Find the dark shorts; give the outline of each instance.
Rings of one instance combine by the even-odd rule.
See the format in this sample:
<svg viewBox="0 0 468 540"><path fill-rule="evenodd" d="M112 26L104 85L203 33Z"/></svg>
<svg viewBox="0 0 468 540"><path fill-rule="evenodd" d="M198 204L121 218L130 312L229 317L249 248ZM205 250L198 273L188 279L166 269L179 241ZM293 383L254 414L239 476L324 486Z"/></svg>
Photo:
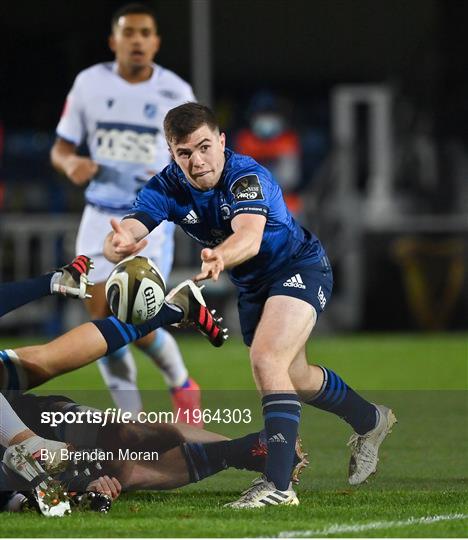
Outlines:
<svg viewBox="0 0 468 540"><path fill-rule="evenodd" d="M283 295L300 299L312 305L315 309L318 317L328 304L332 293L333 283L333 276L331 267L327 257L323 257L318 263L312 264L305 261L294 261L266 283L257 288L239 292L238 305L240 324L244 342L248 347L252 343L255 331L261 317L264 305L269 297Z"/></svg>

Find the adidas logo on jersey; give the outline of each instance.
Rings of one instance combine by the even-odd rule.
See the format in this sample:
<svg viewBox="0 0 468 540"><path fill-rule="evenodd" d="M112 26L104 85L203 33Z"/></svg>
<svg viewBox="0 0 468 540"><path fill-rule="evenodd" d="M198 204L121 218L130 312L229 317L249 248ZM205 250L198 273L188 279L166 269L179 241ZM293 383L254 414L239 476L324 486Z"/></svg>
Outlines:
<svg viewBox="0 0 468 540"><path fill-rule="evenodd" d="M196 214L194 210L191 210L185 217L181 222L181 223L188 224L193 224L200 223L201 221L197 214Z"/></svg>
<svg viewBox="0 0 468 540"><path fill-rule="evenodd" d="M317 297L319 301L320 305L323 311L326 302L327 301L321 286L320 285L318 292Z"/></svg>
<svg viewBox="0 0 468 540"><path fill-rule="evenodd" d="M275 435L274 435L268 439L268 442L281 443L287 443L287 441L283 435L284 434L279 433Z"/></svg>
<svg viewBox="0 0 468 540"><path fill-rule="evenodd" d="M303 282L301 277L300 274L296 274L287 280L283 283L283 286L288 287L294 287L303 289L307 289Z"/></svg>

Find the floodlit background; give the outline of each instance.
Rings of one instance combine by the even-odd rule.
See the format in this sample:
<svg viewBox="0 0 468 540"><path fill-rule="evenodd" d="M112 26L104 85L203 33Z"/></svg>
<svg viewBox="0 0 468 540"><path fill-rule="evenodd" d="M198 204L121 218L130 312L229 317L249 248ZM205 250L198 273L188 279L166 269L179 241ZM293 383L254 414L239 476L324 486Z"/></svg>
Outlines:
<svg viewBox="0 0 468 540"><path fill-rule="evenodd" d="M253 478L252 472L232 470L178 491L124 494L108 516L75 513L64 522L27 515L3 515L0 536L113 536L136 537L359 536L466 537L468 449L467 411L468 357L468 2L453 0L153 0L163 41L157 62L191 81L199 101L213 106L233 148L254 156L274 170L292 213L321 238L334 267L336 289L308 344L309 361L330 367L368 399L391 406L399 421L381 450L378 475L359 489L351 489L347 479L349 426L335 416L304 406L300 431L311 462L298 487L300 507L265 510L257 514L227 514L222 504L235 499ZM0 280L24 279L69 261L74 256L74 240L83 205L83 192L49 166L49 152L66 95L78 71L113 57L107 47L110 16L125 0L17 0L0 3ZM262 427L261 408L252 378L247 351L238 335L235 290L226 279L205 289L211 305L220 308L232 337L220 351L194 332L176 335L190 372L203 388L203 411L240 407L252 409L252 424L206 422L206 428L234 437ZM0 321L0 349L47 340L88 318L80 302L50 297L9 314ZM32 390L38 393L67 394L81 403L104 408L113 405L95 363ZM146 411L171 411L170 397L159 373L143 354L135 350L139 383ZM193 275L199 266L199 247L179 230L172 283Z"/></svg>
<svg viewBox="0 0 468 540"><path fill-rule="evenodd" d="M333 261L336 282L333 300L318 327L319 332L391 330L437 331L466 329L468 318L467 266L468 262L468 70L466 66L468 3L451 0L158 0L150 1L158 16L163 45L156 61L193 83L197 99L214 107L231 147L259 158L273 169L298 220L318 234ZM48 156L64 100L77 72L94 63L113 59L107 45L110 16L123 1L67 0L21 0L1 4L0 24L2 39L0 131L0 279L6 281L35 275L67 261L74 255L74 238L83 203L83 191L51 169ZM80 304L52 298L27 307L1 320L0 331L5 335L29 332L52 336L86 318ZM199 248L179 230L173 281L192 276L199 262ZM207 288L213 302L223 308L234 331L237 323L233 287L226 281Z"/></svg>

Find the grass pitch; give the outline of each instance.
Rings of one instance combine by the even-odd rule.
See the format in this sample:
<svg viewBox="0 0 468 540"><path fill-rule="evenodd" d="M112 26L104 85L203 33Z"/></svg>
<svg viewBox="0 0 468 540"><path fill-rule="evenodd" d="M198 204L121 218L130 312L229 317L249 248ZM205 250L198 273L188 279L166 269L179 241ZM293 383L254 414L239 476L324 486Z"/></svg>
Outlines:
<svg viewBox="0 0 468 540"><path fill-rule="evenodd" d="M285 537L301 536L340 537L466 537L468 528L468 334L428 336L405 335L326 337L312 339L309 346L311 361L329 366L368 398L393 407L399 422L381 448L378 474L362 487L352 489L347 482L347 465L349 454L345 444L352 430L335 416L304 406L300 429L311 460L298 488L301 506L241 511L225 510L222 505L238 496L254 476L250 473L230 470L197 484L171 492L143 492L124 495L114 503L111 513L107 516L85 513L58 520L43 518L34 514L1 516L0 537L246 537L250 536ZM205 340L183 336L180 344L192 374L204 388L204 407L252 408L253 420L252 424L212 423L206 428L233 436L256 430L261 424L259 401L254 392L246 350L238 340L230 340L222 350L212 349ZM40 388L41 393L72 393L83 402L104 407L111 405L96 366L91 366L53 381ZM140 385L144 390L145 407L149 410L170 409L169 399L160 377L148 360L138 355ZM2 340L1 348L18 345L14 340Z"/></svg>

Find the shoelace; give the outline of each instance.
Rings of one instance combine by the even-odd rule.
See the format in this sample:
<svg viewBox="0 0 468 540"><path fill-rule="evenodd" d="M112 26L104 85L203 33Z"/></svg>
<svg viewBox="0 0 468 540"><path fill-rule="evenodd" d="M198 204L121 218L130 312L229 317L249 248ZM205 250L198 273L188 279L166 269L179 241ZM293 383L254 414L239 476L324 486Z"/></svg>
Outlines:
<svg viewBox="0 0 468 540"><path fill-rule="evenodd" d="M365 444L366 441L364 437L359 435L355 433L351 437L348 443L348 447L349 445L353 451L353 453L358 455L360 461L367 464L371 464L375 456L375 451Z"/></svg>
<svg viewBox="0 0 468 540"><path fill-rule="evenodd" d="M265 489L265 480L261 479L257 479L252 482L256 482L252 486L243 492L242 492L240 500L237 502L249 502L253 501L259 492Z"/></svg>

